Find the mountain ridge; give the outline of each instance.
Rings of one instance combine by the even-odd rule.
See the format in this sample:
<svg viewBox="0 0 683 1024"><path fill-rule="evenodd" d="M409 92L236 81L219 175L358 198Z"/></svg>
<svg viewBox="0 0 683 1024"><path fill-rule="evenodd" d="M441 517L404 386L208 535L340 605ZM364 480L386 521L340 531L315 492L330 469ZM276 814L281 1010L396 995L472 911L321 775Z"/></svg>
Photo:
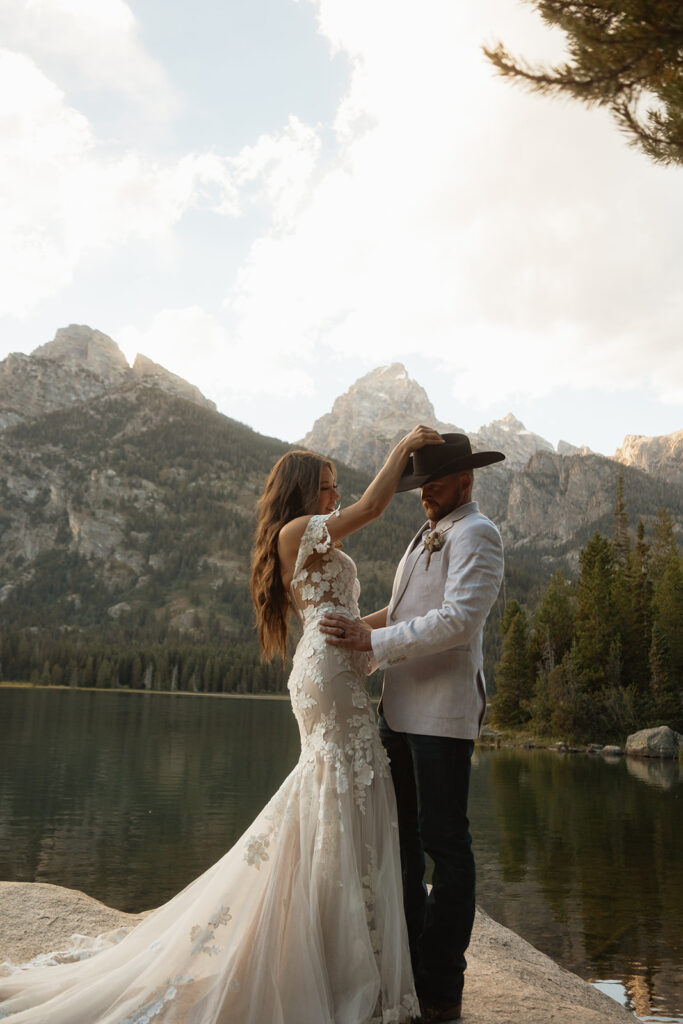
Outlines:
<svg viewBox="0 0 683 1024"><path fill-rule="evenodd" d="M613 458L623 464L640 468L653 475L661 476L673 482L683 486L683 429L667 435L653 436L627 435Z"/></svg>
<svg viewBox="0 0 683 1024"><path fill-rule="evenodd" d="M68 408L80 402L106 395L117 389L144 379L147 383L206 408L216 410L215 403L204 397L198 388L138 353L132 367L115 341L105 334L86 325L72 325L58 329L53 340L37 347L29 354L13 353L0 363L0 430L49 411Z"/></svg>
<svg viewBox="0 0 683 1024"><path fill-rule="evenodd" d="M263 436L203 403L188 399L178 379L169 381L154 364L141 362L142 373L121 365L115 350L103 343L95 351L77 347L89 365L71 365L69 355L9 356L0 367L0 551L0 662L21 666L17 679L50 676L44 664L59 656L70 677L111 680L101 685L125 685L139 674L134 658L149 665L151 644L157 649L155 675L143 673L145 686L173 682L163 650L170 644L203 646L202 688L284 687L282 668L259 666L248 586L249 556L255 523L255 505L271 466L292 445ZM581 548L596 527L609 534L620 465L603 457L536 450L521 471L492 465L475 474L475 499L502 530L507 549L505 596L532 603L556 567L572 574ZM358 564L363 614L387 604L395 565L424 517L416 492L397 495L381 518L345 541L345 548ZM631 527L642 517L649 530L661 504L669 508L680 536L683 531L683 504L678 487L627 465L621 469ZM370 474L338 462L345 501L356 501L370 481ZM16 372L31 400L12 418L10 382ZM491 616L486 641L488 670L495 659L501 605ZM186 653L180 680L193 679L192 654ZM99 650L92 673L87 667L89 649ZM2 654L2 642L9 644L12 657ZM111 665L128 665L117 677Z"/></svg>
<svg viewBox="0 0 683 1024"><path fill-rule="evenodd" d="M318 419L300 443L312 449L321 451L359 469L373 473L378 470L391 447L419 421L433 426L441 432L467 433L474 447L484 451L506 442L506 468L522 468L533 452L540 449L555 450L551 443L530 431L511 413L482 427L476 432L467 432L462 427L438 419L425 389L409 375L404 365L398 362L373 369L357 380L341 395L335 399L331 411Z"/></svg>
<svg viewBox="0 0 683 1024"><path fill-rule="evenodd" d="M683 483L683 430L656 437L626 436L622 445L611 458L592 452L589 447L561 440L556 448L551 442L529 429L512 412L473 431L439 420L425 389L410 376L402 363L396 362L372 370L356 380L344 393L336 398L330 411L317 419L300 443L367 472L376 473L393 444L419 421L445 432L466 433L475 450L502 450L506 456L503 470L521 471L536 452L543 451L560 455L595 456L638 468L676 484Z"/></svg>

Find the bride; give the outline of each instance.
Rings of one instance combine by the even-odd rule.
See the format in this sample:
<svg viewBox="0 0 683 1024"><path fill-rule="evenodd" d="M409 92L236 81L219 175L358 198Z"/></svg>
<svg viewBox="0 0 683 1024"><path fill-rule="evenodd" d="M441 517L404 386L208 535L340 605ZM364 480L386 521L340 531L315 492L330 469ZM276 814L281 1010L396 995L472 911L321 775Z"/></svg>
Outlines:
<svg viewBox="0 0 683 1024"><path fill-rule="evenodd" d="M6 966L0 981L0 1019L15 1024L383 1024L408 1021L418 1013L403 913L395 800L387 760L363 683L369 656L328 645L317 625L329 610L357 617L359 588L354 563L340 549L339 541L379 516L388 505L412 450L443 441L436 431L420 425L400 441L360 500L339 512L334 464L320 456L304 451L287 452L273 467L259 502L251 581L260 643L266 657L285 653L290 608L303 627L288 685L302 741L299 763L243 836L216 864L130 931L112 933L18 967Z"/></svg>

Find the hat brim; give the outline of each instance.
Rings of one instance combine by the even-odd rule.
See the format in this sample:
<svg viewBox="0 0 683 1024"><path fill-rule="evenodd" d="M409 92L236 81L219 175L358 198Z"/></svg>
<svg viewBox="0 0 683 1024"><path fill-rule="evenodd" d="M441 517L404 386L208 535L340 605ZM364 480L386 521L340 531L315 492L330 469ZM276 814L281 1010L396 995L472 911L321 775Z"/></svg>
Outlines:
<svg viewBox="0 0 683 1024"><path fill-rule="evenodd" d="M411 457L401 478L395 492L402 492L421 487L425 484L442 477L468 469L474 469L504 461L505 457L503 453L495 451L485 451L457 457L443 466L436 472L428 474L417 475L412 472L413 463Z"/></svg>

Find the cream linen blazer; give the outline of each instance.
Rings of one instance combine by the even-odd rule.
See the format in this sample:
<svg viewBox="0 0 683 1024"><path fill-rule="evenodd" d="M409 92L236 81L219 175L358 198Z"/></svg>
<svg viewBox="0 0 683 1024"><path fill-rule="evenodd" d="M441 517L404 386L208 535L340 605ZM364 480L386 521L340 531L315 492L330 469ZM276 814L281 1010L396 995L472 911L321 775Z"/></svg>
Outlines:
<svg viewBox="0 0 683 1024"><path fill-rule="evenodd" d="M377 665L385 670L381 707L386 720L394 731L469 739L478 737L487 703L483 666L482 639L484 623L498 593L503 575L503 544L497 527L479 511L477 503L472 501L456 509L437 523L436 530L445 532L442 549L433 552L428 570L422 536L429 529L426 523L409 546L398 566L387 616L387 626L372 631L371 642Z"/></svg>

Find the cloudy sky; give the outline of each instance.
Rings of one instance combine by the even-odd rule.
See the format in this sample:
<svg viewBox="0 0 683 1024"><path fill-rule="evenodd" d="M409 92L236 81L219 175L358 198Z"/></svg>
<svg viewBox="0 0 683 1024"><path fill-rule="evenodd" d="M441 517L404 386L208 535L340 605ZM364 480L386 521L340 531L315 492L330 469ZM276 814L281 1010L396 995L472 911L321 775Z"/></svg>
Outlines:
<svg viewBox="0 0 683 1024"><path fill-rule="evenodd" d="M13 351L28 352L68 323L86 323L114 337L131 361L138 350L199 386L223 411L264 433L295 441L360 376L378 365L400 360L429 393L439 417L471 430L510 411L554 443L562 438L611 455L627 433L658 435L683 427L683 230L683 170L656 167L626 143L605 113L530 95L495 77L480 48L498 39L529 57L558 57L563 37L550 33L527 3L503 0L155 0L0 0L0 358Z"/></svg>

